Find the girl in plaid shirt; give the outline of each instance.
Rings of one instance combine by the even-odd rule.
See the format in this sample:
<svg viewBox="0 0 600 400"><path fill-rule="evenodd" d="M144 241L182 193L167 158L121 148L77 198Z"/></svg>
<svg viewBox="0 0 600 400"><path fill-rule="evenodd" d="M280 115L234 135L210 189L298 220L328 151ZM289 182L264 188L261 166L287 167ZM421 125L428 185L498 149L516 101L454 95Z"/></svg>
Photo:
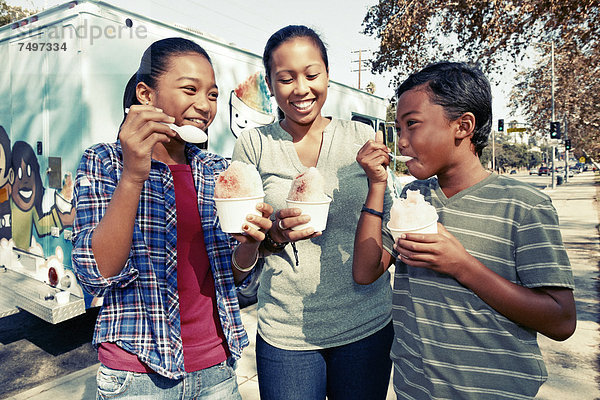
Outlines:
<svg viewBox="0 0 600 400"><path fill-rule="evenodd" d="M246 224L244 235L229 236L221 231L217 222L213 197L215 177L228 166L226 160L187 143L165 124L190 125L206 130L215 117L218 91L210 58L200 46L186 39L172 38L155 42L144 52L139 69L126 86L124 99L125 117L116 143L95 145L85 151L78 171L75 188L77 213L74 229L73 264L79 279L89 292L105 299L96 325L93 343L98 349L101 366L97 374L98 398L105 398L240 399L233 365L249 341L242 326L234 283L241 284L258 257L258 247L271 223L272 207L262 202L258 207L263 216L249 216L248 220L261 229L257 230Z"/></svg>

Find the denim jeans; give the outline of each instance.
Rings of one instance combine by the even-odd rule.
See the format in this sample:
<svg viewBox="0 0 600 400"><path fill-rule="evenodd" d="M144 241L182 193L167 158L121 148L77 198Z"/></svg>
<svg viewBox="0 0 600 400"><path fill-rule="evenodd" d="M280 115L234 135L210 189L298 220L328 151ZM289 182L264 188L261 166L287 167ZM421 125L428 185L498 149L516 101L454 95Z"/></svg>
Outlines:
<svg viewBox="0 0 600 400"><path fill-rule="evenodd" d="M386 327L368 337L346 345L331 348L303 351L285 350L269 345L257 333L256 350L257 368L261 400L323 400L327 396L328 400L385 400L389 384L391 368L390 350L394 334L391 321Z"/></svg>
<svg viewBox="0 0 600 400"><path fill-rule="evenodd" d="M234 370L235 362L230 359L214 366L198 371L187 373L184 378L177 380L170 379L155 373L138 373L111 369L101 364L97 374L97 399L133 399L140 400L144 399L161 400L189 400L193 399L212 400L242 400L238 390L236 375Z"/></svg>

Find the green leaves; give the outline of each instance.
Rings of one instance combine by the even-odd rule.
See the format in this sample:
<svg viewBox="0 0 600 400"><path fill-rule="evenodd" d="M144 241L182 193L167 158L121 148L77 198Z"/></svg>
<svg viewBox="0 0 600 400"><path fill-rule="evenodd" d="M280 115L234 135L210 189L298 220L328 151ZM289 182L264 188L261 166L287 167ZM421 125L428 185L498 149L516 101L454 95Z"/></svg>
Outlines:
<svg viewBox="0 0 600 400"><path fill-rule="evenodd" d="M3 26L7 24L24 18L29 15L33 14L37 12L36 10L30 10L24 9L20 7L8 5L5 0L0 0L0 26Z"/></svg>
<svg viewBox="0 0 600 400"><path fill-rule="evenodd" d="M515 1L479 0L379 0L378 4L369 10L363 21L364 33L380 39L380 49L374 56L371 65L373 72L378 73L390 70L396 73L391 86L395 87L411 73L432 62L444 60L479 62L492 81L502 79L501 73L509 69L519 73L512 94L511 105L527 118L540 134L547 131L551 110L550 79L550 58L546 56L535 63L530 60L531 56L550 55L550 50L536 51L533 46L540 43L555 43L555 107L557 120L568 119L568 134L573 140L573 149L584 148L589 153L600 159L600 70L597 62L600 58L600 0L579 0L549 1L529 0Z"/></svg>

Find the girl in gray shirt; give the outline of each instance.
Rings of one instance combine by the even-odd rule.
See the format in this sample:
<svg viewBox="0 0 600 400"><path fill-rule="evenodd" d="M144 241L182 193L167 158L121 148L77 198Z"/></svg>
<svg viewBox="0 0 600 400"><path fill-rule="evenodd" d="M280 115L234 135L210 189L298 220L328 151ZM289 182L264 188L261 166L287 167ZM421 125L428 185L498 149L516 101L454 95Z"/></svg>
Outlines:
<svg viewBox="0 0 600 400"><path fill-rule="evenodd" d="M376 135L368 125L322 116L321 111L326 98L329 77L326 49L318 35L305 26L288 26L275 33L267 43L263 58L268 86L277 101L282 119L272 124L243 132L236 143L233 158L256 166L262 177L266 203L275 207L275 220L261 246L265 254L258 293L257 366L261 399L360 399L385 399L391 367L389 352L393 335L391 324L391 293L390 278L387 272L370 285L357 285L352 278L352 261L354 234L368 188L365 172L356 161L357 149ZM285 202L292 180L310 167L316 167L324 177L326 195L332 198L326 230L316 233L312 228L296 231L290 229L305 222L309 219L297 209L287 207ZM388 195L383 215L388 215L390 199ZM392 238L384 235L388 239L387 246L391 252Z"/></svg>

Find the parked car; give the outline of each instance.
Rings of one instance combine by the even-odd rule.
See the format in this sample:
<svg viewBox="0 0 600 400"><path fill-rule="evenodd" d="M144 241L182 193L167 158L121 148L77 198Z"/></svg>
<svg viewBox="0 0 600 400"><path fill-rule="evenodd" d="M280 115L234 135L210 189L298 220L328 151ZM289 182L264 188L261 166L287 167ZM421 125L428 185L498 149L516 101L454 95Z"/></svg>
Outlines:
<svg viewBox="0 0 600 400"><path fill-rule="evenodd" d="M548 175L549 173L549 167L545 166L543 166L539 168L538 173L539 176L544 175Z"/></svg>
<svg viewBox="0 0 600 400"><path fill-rule="evenodd" d="M538 172L538 168L531 168L529 171L529 175L536 175L540 172Z"/></svg>

